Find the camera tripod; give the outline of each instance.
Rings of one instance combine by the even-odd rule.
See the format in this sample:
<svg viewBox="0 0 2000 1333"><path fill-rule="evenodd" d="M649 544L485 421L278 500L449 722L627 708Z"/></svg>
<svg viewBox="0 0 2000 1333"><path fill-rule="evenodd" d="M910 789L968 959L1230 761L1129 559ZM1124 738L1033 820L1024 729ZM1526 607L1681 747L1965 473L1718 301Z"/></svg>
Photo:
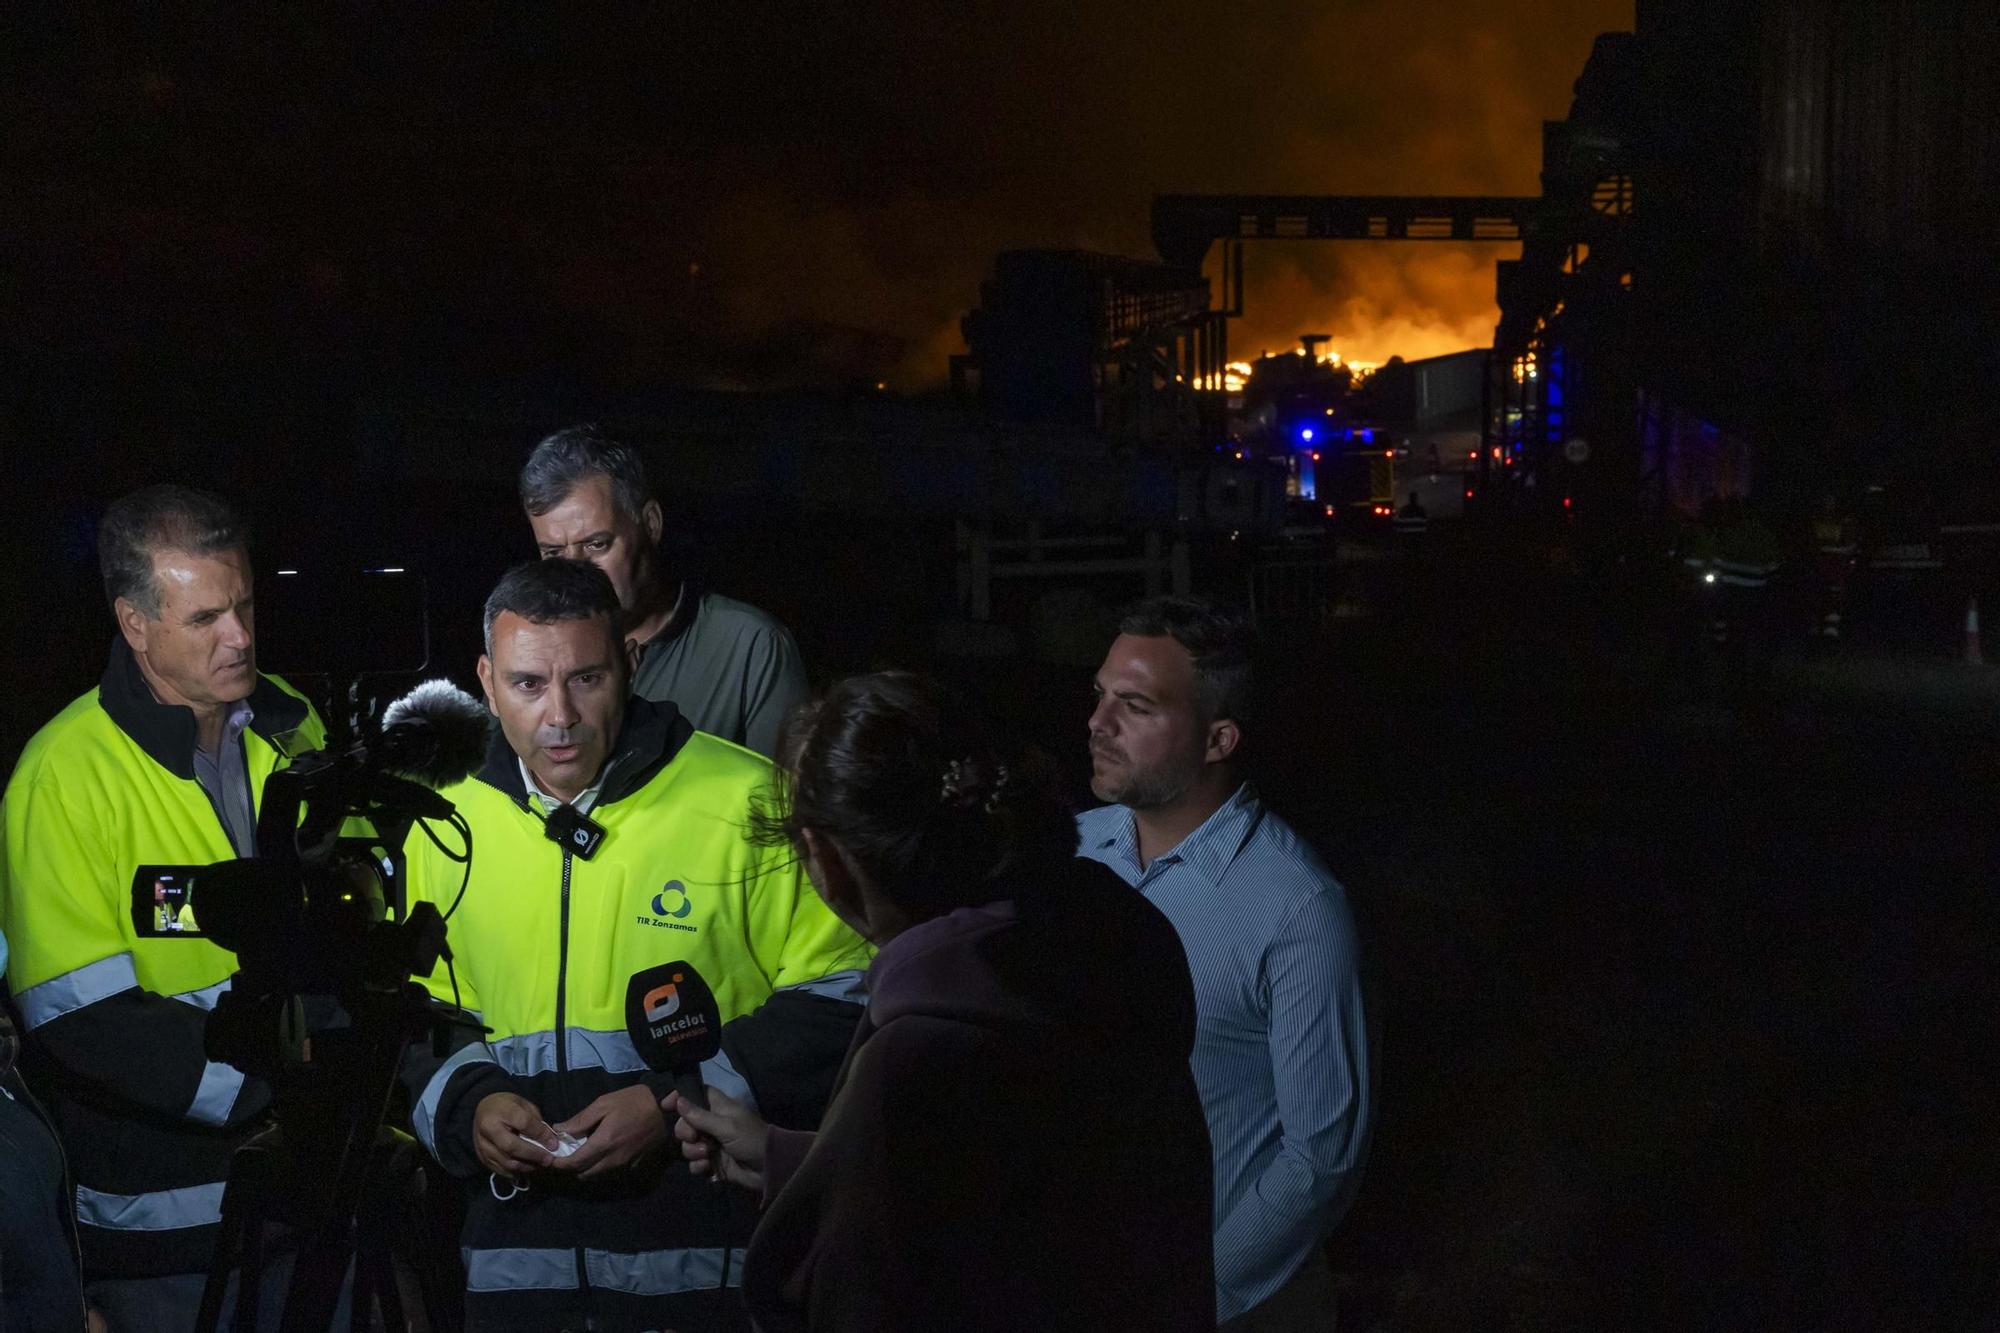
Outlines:
<svg viewBox="0 0 2000 1333"><path fill-rule="evenodd" d="M393 988L370 987L347 999L353 1025L339 1039L316 1038L320 1048L312 1062L277 1079L278 1123L236 1150L225 1190L220 1228L198 1318L197 1333L216 1333L229 1274L239 1268L234 1330L255 1333L265 1262L265 1230L274 1223L297 1236L297 1252L278 1333L327 1333L352 1267L351 1327L357 1331L379 1326L396 1333L409 1327L394 1262L399 1246L416 1236L410 1220L422 1203L425 1182L423 1152L409 1136L382 1124L405 1046L411 1039L429 1039L434 1027L429 998L422 987L406 981ZM435 1245L407 1246L430 1329L451 1329L457 1324L454 1282L435 1260Z"/></svg>

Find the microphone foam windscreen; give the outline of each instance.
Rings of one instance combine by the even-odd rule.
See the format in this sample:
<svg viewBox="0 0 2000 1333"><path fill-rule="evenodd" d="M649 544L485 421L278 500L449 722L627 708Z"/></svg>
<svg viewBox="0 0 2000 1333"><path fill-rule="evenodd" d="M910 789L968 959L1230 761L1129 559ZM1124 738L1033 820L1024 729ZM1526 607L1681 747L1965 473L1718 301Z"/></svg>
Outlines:
<svg viewBox="0 0 2000 1333"><path fill-rule="evenodd" d="M425 681L384 709L382 733L373 746L383 771L399 774L433 788L447 786L470 775L485 759L491 721L484 705L446 679Z"/></svg>
<svg viewBox="0 0 2000 1333"><path fill-rule="evenodd" d="M719 1053L721 1024L718 1005L707 983L689 963L679 961L648 968L632 976L628 984L626 1011L628 1033L648 1067L661 1072L689 1070Z"/></svg>

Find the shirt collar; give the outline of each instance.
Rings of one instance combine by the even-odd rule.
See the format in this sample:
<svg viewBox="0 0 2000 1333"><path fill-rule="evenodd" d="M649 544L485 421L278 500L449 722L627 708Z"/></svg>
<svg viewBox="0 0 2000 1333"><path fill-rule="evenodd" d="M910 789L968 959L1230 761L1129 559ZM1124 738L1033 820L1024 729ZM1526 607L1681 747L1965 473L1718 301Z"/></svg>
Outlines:
<svg viewBox="0 0 2000 1333"><path fill-rule="evenodd" d="M225 746L234 742L255 718L255 712L247 697L232 703L225 716L222 732L222 739Z"/></svg>
<svg viewBox="0 0 2000 1333"><path fill-rule="evenodd" d="M1156 867L1184 864L1217 885L1254 828L1261 810L1261 802L1252 783L1245 782L1199 826L1173 848L1154 859L1141 873L1152 874ZM1113 820L1107 834L1098 841L1099 849L1110 849L1135 868L1139 865L1136 817L1130 809L1121 807L1122 817Z"/></svg>
<svg viewBox="0 0 2000 1333"><path fill-rule="evenodd" d="M672 762L695 732L692 726L671 701L654 701L635 695L627 699L625 718L617 737L615 750L591 787L596 800L609 804L620 800L644 788L664 766ZM492 727L486 760L474 776L524 808L530 808L530 794L538 791L501 727Z"/></svg>
<svg viewBox="0 0 2000 1333"><path fill-rule="evenodd" d="M198 735L194 755L198 776L205 772L227 771L232 757L241 757L240 738L256 715L246 698L227 705L215 752L211 754L201 748Z"/></svg>
<svg viewBox="0 0 2000 1333"><path fill-rule="evenodd" d="M690 604L691 579L683 578L674 603L660 629L655 635L640 646L641 655L674 642L686 632L693 618L699 612L699 601Z"/></svg>
<svg viewBox="0 0 2000 1333"><path fill-rule="evenodd" d="M525 792L530 800L539 806L544 816L563 804L569 804L581 815L587 815L597 799L612 766L612 762L607 762L591 785L571 801L565 802L543 789L524 761L516 756Z"/></svg>

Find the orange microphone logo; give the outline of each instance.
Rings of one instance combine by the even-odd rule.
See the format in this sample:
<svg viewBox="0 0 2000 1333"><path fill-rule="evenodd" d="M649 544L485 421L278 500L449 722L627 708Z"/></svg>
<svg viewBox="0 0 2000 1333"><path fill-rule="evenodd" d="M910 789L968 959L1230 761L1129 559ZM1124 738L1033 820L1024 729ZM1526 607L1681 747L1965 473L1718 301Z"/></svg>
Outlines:
<svg viewBox="0 0 2000 1333"><path fill-rule="evenodd" d="M650 1023L664 1020L678 1011L681 1001L677 984L684 979L683 974L676 973L669 982L653 989L644 996L642 1003L646 1020Z"/></svg>

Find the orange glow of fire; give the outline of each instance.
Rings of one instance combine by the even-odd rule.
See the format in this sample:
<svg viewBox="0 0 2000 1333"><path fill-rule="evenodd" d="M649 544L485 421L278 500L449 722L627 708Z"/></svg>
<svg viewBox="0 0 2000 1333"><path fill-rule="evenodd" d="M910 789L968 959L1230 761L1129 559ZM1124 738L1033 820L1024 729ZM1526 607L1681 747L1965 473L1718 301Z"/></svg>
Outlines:
<svg viewBox="0 0 2000 1333"><path fill-rule="evenodd" d="M1219 375L1195 376L1190 382L1195 389L1206 391L1218 390L1231 394L1241 393L1253 369L1249 362L1227 362L1224 369Z"/></svg>

